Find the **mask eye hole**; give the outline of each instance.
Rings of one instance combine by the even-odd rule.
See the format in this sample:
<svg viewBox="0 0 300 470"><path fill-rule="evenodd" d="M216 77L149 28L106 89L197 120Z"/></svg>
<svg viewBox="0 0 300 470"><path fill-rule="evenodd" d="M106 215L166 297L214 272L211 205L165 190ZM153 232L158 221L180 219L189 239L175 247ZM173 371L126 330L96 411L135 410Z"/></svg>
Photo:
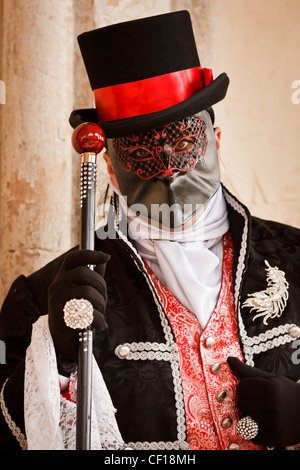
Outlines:
<svg viewBox="0 0 300 470"><path fill-rule="evenodd" d="M194 137L183 137L183 138L179 140L176 144L174 149L176 153L184 152L188 152L192 150L196 141L196 138Z"/></svg>
<svg viewBox="0 0 300 470"><path fill-rule="evenodd" d="M135 160L145 160L151 158L152 158L152 154L146 149L142 147L132 147L134 148L126 149L126 153L127 153L129 157Z"/></svg>

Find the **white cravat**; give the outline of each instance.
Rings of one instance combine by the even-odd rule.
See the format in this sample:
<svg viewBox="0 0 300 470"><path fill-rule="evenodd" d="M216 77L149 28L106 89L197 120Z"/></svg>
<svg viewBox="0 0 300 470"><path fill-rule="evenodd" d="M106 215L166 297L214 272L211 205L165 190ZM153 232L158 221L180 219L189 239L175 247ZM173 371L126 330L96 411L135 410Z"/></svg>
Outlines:
<svg viewBox="0 0 300 470"><path fill-rule="evenodd" d="M115 191L119 194L120 205L123 211L127 216L129 233L135 241L137 249L140 255L148 264L157 277L168 289L188 310L196 315L202 327L205 327L216 305L221 285L222 275L223 245L223 237L229 228L227 209L221 186L208 203L204 211L196 222L189 228L182 230L169 231L149 224L148 220L141 216L137 217L127 206L125 199L121 196L119 191L114 187Z"/></svg>

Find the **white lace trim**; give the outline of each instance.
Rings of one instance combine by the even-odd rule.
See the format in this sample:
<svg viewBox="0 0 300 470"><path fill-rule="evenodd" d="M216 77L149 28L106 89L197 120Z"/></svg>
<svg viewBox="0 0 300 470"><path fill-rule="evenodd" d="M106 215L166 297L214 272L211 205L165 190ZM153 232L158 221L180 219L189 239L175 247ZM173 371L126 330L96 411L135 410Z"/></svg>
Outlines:
<svg viewBox="0 0 300 470"><path fill-rule="evenodd" d="M26 435L29 450L76 450L76 404L61 396L54 346L48 326L48 316L41 316L33 326L32 339L26 354L26 360L24 390L24 411ZM123 442L115 418L115 410L101 373L93 357L93 380L91 434L91 450L117 450L122 448Z"/></svg>

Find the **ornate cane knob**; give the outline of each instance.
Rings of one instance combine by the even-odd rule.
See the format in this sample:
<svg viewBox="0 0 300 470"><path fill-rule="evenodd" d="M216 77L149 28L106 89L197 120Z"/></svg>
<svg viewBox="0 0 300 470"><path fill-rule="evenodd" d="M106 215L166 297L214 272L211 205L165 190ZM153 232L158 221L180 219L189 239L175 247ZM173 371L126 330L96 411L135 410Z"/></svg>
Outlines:
<svg viewBox="0 0 300 470"><path fill-rule="evenodd" d="M72 144L76 152L80 154L88 153L93 154L97 154L101 152L104 147L105 143L105 136L103 131L97 124L91 123L83 123L76 128L73 133L72 138Z"/></svg>
<svg viewBox="0 0 300 470"><path fill-rule="evenodd" d="M64 320L67 326L73 329L85 329L91 326L94 317L93 314L93 306L88 300L84 299L72 299L66 303L64 307Z"/></svg>

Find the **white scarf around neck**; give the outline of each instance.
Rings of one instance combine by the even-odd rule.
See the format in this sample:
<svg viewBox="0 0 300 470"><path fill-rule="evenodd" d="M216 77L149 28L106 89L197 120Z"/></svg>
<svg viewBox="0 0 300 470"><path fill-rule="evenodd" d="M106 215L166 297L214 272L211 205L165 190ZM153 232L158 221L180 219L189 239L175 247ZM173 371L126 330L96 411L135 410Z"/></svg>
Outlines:
<svg viewBox="0 0 300 470"><path fill-rule="evenodd" d="M210 200L198 220L189 229L170 231L149 224L148 220L136 214L127 207L126 201L121 195L119 190L112 185L119 198L121 209L127 216L129 234L135 240L137 251L158 278L179 301L182 305L195 314L204 329L216 305L221 285L222 275L223 247L223 237L229 228L229 224L226 204L221 186Z"/></svg>

